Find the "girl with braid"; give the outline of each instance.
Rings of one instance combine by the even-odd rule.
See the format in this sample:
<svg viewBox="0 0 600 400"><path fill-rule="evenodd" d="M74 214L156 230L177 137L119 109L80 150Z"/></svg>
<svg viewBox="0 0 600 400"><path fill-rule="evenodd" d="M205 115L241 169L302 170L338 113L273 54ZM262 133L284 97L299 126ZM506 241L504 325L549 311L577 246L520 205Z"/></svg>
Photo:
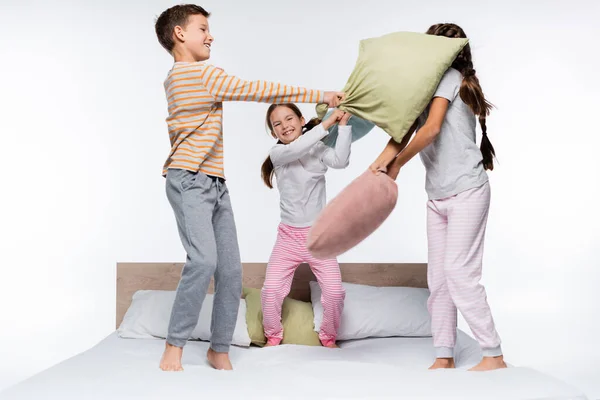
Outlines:
<svg viewBox="0 0 600 400"><path fill-rule="evenodd" d="M494 149L487 136L486 121L492 106L485 98L474 68L468 43L444 75L427 109L415 122L411 131L400 144L391 140L370 169L375 173L385 172L395 180L402 166L419 153L426 170L428 257L428 284L430 292L428 307L432 320L432 335L437 359L429 369L454 368L454 349L457 332L457 309L461 312L483 351L483 360L470 370L480 371L505 368L500 339L495 327L484 287L480 284L485 233L490 201L490 187L486 170L493 170ZM444 23L431 26L426 34L455 38L466 38L465 32L455 24ZM476 117L478 117L483 135L479 149L476 144ZM414 140L409 139L416 130Z"/></svg>

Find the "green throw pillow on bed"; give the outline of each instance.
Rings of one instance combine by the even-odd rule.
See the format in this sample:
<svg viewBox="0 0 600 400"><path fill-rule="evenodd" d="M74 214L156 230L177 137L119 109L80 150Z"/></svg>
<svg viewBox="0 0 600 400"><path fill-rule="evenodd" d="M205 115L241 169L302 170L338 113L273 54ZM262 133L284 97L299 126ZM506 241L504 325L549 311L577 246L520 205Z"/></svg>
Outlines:
<svg viewBox="0 0 600 400"><path fill-rule="evenodd" d="M291 344L313 346L319 346L321 345L318 335L314 330L314 315L312 306L310 302L303 302L287 297L284 301L282 309L282 319L284 330L284 336L281 344ZM246 319L249 335L253 344L263 346L267 343L264 334L262 322L263 316L261 306L261 293L260 289L248 288L243 288L243 295L246 301Z"/></svg>
<svg viewBox="0 0 600 400"><path fill-rule="evenodd" d="M468 39L453 39L421 33L407 32L397 32L378 37L361 40L357 62L343 90L347 95L339 108L367 121L371 121L391 136L395 141L400 142L417 118L426 108L444 74L464 46L468 43ZM320 118L327 113L327 104L318 104L317 113Z"/></svg>

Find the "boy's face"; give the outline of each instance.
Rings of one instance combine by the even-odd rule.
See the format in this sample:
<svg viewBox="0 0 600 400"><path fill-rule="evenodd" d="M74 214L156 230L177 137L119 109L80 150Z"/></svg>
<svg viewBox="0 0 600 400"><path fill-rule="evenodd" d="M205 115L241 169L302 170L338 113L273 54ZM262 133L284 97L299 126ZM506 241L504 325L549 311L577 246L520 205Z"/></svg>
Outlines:
<svg viewBox="0 0 600 400"><path fill-rule="evenodd" d="M183 46L188 50L196 61L203 61L209 59L210 55L210 48L211 44L214 40L210 33L208 19L204 16L200 14L189 16L189 18L186 27L178 32L176 28L176 33L183 42Z"/></svg>

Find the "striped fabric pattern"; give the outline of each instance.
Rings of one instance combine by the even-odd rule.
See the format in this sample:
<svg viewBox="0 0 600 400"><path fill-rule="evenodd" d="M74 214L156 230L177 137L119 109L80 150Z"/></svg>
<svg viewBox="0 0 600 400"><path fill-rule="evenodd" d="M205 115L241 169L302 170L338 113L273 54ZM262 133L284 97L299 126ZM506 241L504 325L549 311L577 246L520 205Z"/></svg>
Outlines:
<svg viewBox="0 0 600 400"><path fill-rule="evenodd" d="M461 312L476 339L484 351L498 348L501 343L487 300L485 288L480 284L485 233L490 202L490 185L486 182L483 186L465 191L457 195L442 200L430 200L427 205L428 265L428 285L430 292L428 306L432 321L432 332L434 347L452 349L456 344L457 309Z"/></svg>
<svg viewBox="0 0 600 400"><path fill-rule="evenodd" d="M222 69L203 62L188 63L184 62L176 62L164 83L168 107L167 121L171 150L163 168L163 176L166 176L167 168L178 168L224 178L224 157L222 124L223 114L222 101L250 101L272 103L294 102L299 103L318 103L324 101L324 92L263 81L246 81L225 73Z"/></svg>
<svg viewBox="0 0 600 400"><path fill-rule="evenodd" d="M306 246L307 238L310 227L294 227L284 224L280 224L278 230L278 236L268 264L264 283L261 294L264 332L269 345L278 345L283 338L283 327L281 321L282 305L285 298L290 291L294 274L298 266L302 263L309 264L322 290L323 317L318 338L325 347L335 343L342 313L345 296L339 265L336 259L318 260L311 255Z"/></svg>

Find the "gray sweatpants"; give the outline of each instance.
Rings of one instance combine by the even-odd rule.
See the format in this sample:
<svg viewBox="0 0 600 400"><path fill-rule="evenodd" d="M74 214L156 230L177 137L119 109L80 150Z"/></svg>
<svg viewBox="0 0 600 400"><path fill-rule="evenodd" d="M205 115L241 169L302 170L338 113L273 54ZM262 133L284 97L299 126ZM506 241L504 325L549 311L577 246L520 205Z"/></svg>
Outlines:
<svg viewBox="0 0 600 400"><path fill-rule="evenodd" d="M236 228L228 190L224 181L215 177L208 176L201 172L195 173L180 169L169 169L166 178L166 191L168 199L174 211L181 240L187 255L185 263L177 289L168 329L167 343L179 347L184 346L198 322L200 311L212 276L214 275L215 290L211 324L211 348L217 352L228 352L236 323L242 289L242 272Z"/></svg>

